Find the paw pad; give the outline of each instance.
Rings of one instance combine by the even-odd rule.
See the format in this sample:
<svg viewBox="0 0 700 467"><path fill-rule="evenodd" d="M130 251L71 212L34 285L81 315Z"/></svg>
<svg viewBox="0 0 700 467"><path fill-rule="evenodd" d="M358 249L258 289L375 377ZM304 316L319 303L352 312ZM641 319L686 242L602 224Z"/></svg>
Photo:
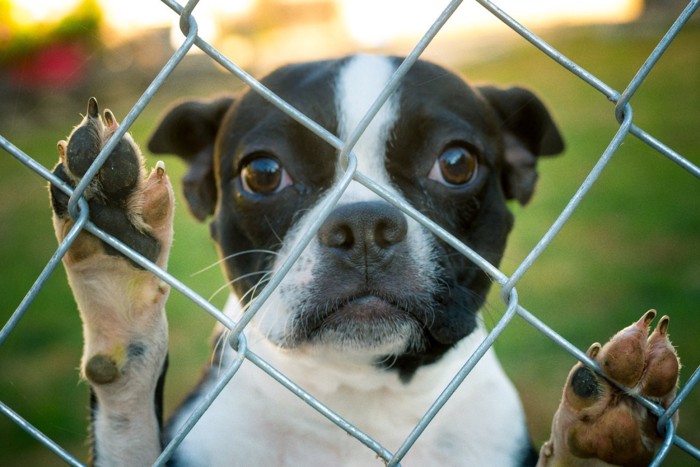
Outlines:
<svg viewBox="0 0 700 467"><path fill-rule="evenodd" d="M85 368L85 375L90 382L94 384L105 384L113 382L119 377L119 371L116 362L111 357L101 354L97 354L90 358Z"/></svg>
<svg viewBox="0 0 700 467"><path fill-rule="evenodd" d="M66 162L69 171L76 177L82 177L91 165L101 149L103 141L104 126L98 112L97 102L95 98L90 98L88 105L88 112L81 124L74 129L70 136L65 150ZM59 152L62 152L61 145L59 145Z"/></svg>
<svg viewBox="0 0 700 467"><path fill-rule="evenodd" d="M579 397L583 399L587 399L591 398L596 399L601 395L601 389L597 377L591 369L585 366L580 366L573 374L571 380L571 387L574 393Z"/></svg>
<svg viewBox="0 0 700 467"><path fill-rule="evenodd" d="M100 116L97 102L94 97L89 99L87 113L83 120L72 132L64 151L59 142L59 155L65 151L65 160L68 170L77 180L84 175L97 156L104 145L119 127L118 123L112 112L107 109L104 113L104 119ZM138 149L129 136L125 136L118 143L106 160L96 176L96 181L99 185L99 189L113 201L125 199L135 188L141 175L141 160Z"/></svg>

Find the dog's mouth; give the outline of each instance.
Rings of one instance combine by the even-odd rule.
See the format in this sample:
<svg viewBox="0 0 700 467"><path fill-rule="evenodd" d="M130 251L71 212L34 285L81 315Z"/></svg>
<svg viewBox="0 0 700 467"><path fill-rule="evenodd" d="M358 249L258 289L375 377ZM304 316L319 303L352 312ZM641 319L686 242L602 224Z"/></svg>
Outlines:
<svg viewBox="0 0 700 467"><path fill-rule="evenodd" d="M318 332L325 328L332 328L337 326L341 326L347 321L370 324L377 323L381 323L386 320L399 319L407 314L406 310L401 309L396 302L373 295L363 295L363 296L351 298L334 307L330 307L326 312L317 315L318 324L310 329L311 333Z"/></svg>
<svg viewBox="0 0 700 467"><path fill-rule="evenodd" d="M362 293L330 303L305 307L295 317L292 336L288 343L299 344L303 342L328 345L344 349L353 348L368 350L381 350L388 353L403 352L420 347L423 326L407 301L401 301L395 298L371 293Z"/></svg>

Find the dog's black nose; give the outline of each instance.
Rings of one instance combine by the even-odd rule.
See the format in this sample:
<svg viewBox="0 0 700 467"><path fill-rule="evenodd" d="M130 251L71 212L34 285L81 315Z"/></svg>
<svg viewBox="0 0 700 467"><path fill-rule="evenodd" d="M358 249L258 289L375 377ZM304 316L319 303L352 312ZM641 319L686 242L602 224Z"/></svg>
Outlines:
<svg viewBox="0 0 700 467"><path fill-rule="evenodd" d="M399 209L383 201L353 203L337 207L330 215L320 229L318 234L321 244L332 249L348 260L361 264L381 260L391 253L392 247L404 241L406 237L408 228L406 218Z"/></svg>

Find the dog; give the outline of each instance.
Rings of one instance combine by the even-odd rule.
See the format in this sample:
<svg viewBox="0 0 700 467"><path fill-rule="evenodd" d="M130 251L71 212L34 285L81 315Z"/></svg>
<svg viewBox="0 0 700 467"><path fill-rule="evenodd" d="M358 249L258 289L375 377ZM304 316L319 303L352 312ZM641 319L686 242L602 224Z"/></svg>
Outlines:
<svg viewBox="0 0 700 467"><path fill-rule="evenodd" d="M247 348L393 453L487 334L479 315L491 282L487 274L393 204L352 180L290 270L244 331ZM358 170L437 223L492 264L499 265L513 221L507 202L528 203L536 187L538 157L560 154L565 144L546 106L532 92L518 87L472 86L447 69L423 60L414 64L353 147ZM270 276L281 269L292 250L316 220L346 171L338 151L253 91L233 97L179 103L165 113L147 145L152 153L178 155L189 165L182 182L188 209L199 222L211 219L210 230L232 291L224 312L234 320L241 319ZM85 340L81 371L91 386L93 461L100 465L150 465L237 356L229 345L219 345L198 386L164 426L161 404L167 361L168 335L165 308L170 286L89 233L82 232L62 259L81 315ZM531 443L519 395L490 349L401 461L405 465L645 465L661 444L651 415L608 380L579 363L571 370L553 423L552 436L538 454ZM246 361L170 458L172 465L373 465L377 457L250 362ZM138 145L126 133L85 191L92 222L165 269L172 240L173 192L163 162L147 174ZM349 137L402 61L396 57L356 55L341 59L286 65L260 82L343 141ZM611 380L668 406L677 387L679 362L667 336L668 318L664 316L647 341L648 328L656 313L651 311L602 346L595 344L587 351ZM53 173L74 187L120 124L109 110L100 115L96 99L90 99L84 120L58 145L59 161ZM74 224L67 210L68 195L51 185L54 226L60 242ZM215 334L224 341L227 331L220 325Z"/></svg>

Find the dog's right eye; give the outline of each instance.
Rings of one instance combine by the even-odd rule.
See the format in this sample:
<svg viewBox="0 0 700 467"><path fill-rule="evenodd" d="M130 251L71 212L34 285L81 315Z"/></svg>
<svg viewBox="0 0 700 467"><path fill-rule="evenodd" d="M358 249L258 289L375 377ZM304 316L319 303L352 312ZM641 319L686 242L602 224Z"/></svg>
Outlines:
<svg viewBox="0 0 700 467"><path fill-rule="evenodd" d="M289 175L282 165L274 157L261 156L251 158L244 164L240 174L242 189L253 194L265 195L274 194L293 183Z"/></svg>

